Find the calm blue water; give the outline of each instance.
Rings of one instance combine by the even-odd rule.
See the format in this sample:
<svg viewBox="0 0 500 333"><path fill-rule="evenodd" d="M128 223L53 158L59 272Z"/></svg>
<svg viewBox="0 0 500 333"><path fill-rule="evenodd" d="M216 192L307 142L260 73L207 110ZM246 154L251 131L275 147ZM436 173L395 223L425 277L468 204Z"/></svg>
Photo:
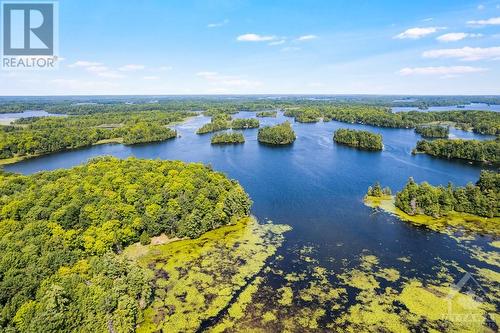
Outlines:
<svg viewBox="0 0 500 333"><path fill-rule="evenodd" d="M61 116L65 117L68 115L60 114L52 114L42 110L29 110L18 113L0 113L0 124L7 124L18 119L23 118L38 117L57 116Z"/></svg>
<svg viewBox="0 0 500 333"><path fill-rule="evenodd" d="M339 269L330 259L352 261L365 249L381 258L381 263L399 267L402 263L395 259L404 256L412 257L411 270L403 269L409 274L429 273L433 265L440 265L440 260L449 261L454 260L466 270L469 264L484 268L484 263L478 262L453 239L445 235L412 226L382 212L375 212L361 202L368 186L377 181L398 191L411 175L418 181L428 181L433 184L446 184L450 181L461 186L477 180L482 167L462 162L436 159L422 154L415 156L410 154L420 136L408 129L390 129L335 122L308 124L293 123L298 138L293 145L286 147L271 147L258 144L255 129L245 131L246 144L233 146L211 146L210 135L195 135L195 130L210 119L201 115L176 127L182 137L161 143L130 146L116 145L101 145L78 150L58 153L5 166L6 170L29 174L43 170L72 167L98 155L112 155L123 158L130 156L157 159L176 159L189 162L193 161L211 164L214 169L224 172L241 183L254 201L252 212L261 220L270 220L291 225L294 229L286 235L286 242L279 252L286 258L279 265L284 272L294 271L295 267L290 258L296 255L296 250L305 245L314 246L317 260L332 269ZM381 152L366 152L334 144L332 139L333 131L339 128L367 129L383 135L385 149ZM276 123L291 119L280 115L276 118L261 118L261 123ZM453 135L483 139L484 137L461 131L452 131ZM237 117L252 117L253 113L240 113ZM476 244L482 244L485 240L477 239Z"/></svg>
<svg viewBox="0 0 500 333"><path fill-rule="evenodd" d="M452 106L432 106L425 110L421 110L416 107L392 107L392 111L395 112L422 111L420 112L438 111L442 111L459 110L457 111L466 110L472 110L491 111L500 112L500 105L490 105L483 103L470 103L472 104L467 104L460 107L456 105Z"/></svg>

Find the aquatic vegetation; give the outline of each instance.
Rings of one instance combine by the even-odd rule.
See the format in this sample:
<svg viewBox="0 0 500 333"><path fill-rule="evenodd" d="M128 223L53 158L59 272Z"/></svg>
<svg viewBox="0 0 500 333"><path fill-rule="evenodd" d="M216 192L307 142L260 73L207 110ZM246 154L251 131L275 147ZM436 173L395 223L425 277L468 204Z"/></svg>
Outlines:
<svg viewBox="0 0 500 333"><path fill-rule="evenodd" d="M285 225L259 224L254 220L246 218L233 225L225 226L207 233L196 239L173 242L163 245L148 245L149 252L136 259L141 267L148 268L154 272L154 297L151 306L144 311L144 320L138 328L138 332L147 332L162 330L170 332L193 331L201 327L204 322L212 319L229 306L227 314L232 318L242 317L259 281L258 277L249 284L252 278L263 269L267 260L272 256L283 241L283 233L291 229ZM238 296L238 302L231 305L234 296Z"/></svg>

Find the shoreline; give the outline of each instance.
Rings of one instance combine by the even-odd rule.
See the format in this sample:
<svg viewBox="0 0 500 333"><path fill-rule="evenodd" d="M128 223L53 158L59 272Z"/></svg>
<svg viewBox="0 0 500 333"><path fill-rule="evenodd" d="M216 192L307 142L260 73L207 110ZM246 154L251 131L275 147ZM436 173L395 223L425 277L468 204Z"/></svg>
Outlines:
<svg viewBox="0 0 500 333"><path fill-rule="evenodd" d="M388 213L397 217L402 221L409 222L415 225L423 226L434 231L446 233L457 231L471 232L493 236L495 238L500 236L500 217L489 218L466 213L452 211L448 214L437 218L430 216L420 214L416 215L409 215L395 206L395 196L386 196L381 197L365 196L363 201L366 206L374 208L379 208Z"/></svg>

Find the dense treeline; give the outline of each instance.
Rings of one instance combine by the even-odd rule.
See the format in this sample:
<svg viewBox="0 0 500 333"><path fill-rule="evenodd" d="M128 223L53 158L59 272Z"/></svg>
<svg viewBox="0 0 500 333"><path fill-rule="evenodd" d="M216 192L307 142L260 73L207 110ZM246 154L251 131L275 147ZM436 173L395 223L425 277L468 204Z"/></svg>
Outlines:
<svg viewBox="0 0 500 333"><path fill-rule="evenodd" d="M277 115L277 111L261 111L256 113L256 117L276 117Z"/></svg>
<svg viewBox="0 0 500 333"><path fill-rule="evenodd" d="M383 146L382 135L373 133L367 131L346 129L339 129L334 132L333 139L336 143L342 144L361 149L370 150L382 150Z"/></svg>
<svg viewBox="0 0 500 333"><path fill-rule="evenodd" d="M219 133L212 136L211 140L211 144L237 144L244 143L245 141L243 134L239 132L231 132L227 133Z"/></svg>
<svg viewBox="0 0 500 333"><path fill-rule="evenodd" d="M422 152L432 156L449 159L462 159L472 161L500 164L500 138L495 140L488 140L482 141L478 140L446 139L437 139L432 141L424 140L418 141L414 153Z"/></svg>
<svg viewBox="0 0 500 333"><path fill-rule="evenodd" d="M159 124L152 123L140 122L122 130L123 134L123 144L132 144L162 141L173 138L177 137L177 133L176 131Z"/></svg>
<svg viewBox="0 0 500 333"><path fill-rule="evenodd" d="M295 133L292 128L290 123L288 121L274 126L267 126L259 129L258 134L258 141L262 143L270 144L275 145L285 145L293 143L295 141L296 137Z"/></svg>
<svg viewBox="0 0 500 333"><path fill-rule="evenodd" d="M500 216L500 174L495 172L487 171L482 171L479 180L475 185L470 183L463 187L455 187L451 183L446 187L440 186L436 187L424 182L418 185L411 177L402 191L398 192L396 196L396 206L409 215L423 214L436 217L442 216L452 211L463 212L485 217L493 217Z"/></svg>
<svg viewBox="0 0 500 333"><path fill-rule="evenodd" d="M229 113L216 113L211 117L211 122L204 125L197 130L196 134L204 134L223 130L230 129L243 129L258 128L260 125L259 120L254 118L236 119L233 120Z"/></svg>
<svg viewBox="0 0 500 333"><path fill-rule="evenodd" d="M0 159L45 154L62 150L83 147L97 143L102 140L121 139L127 144L131 144L163 140L177 136L176 132L164 126L184 119L192 113L183 112L154 112L118 113L110 113L81 116L26 118L17 120L13 126L6 127L0 131Z"/></svg>
<svg viewBox="0 0 500 333"><path fill-rule="evenodd" d="M325 106L303 107L295 107L286 109L285 115L293 117L298 121L306 122L309 121L318 121L322 118L324 122L333 120L345 122L365 124L383 127L402 128L413 128L418 125L427 124L435 122L453 122L455 127L466 130L471 130L477 133L484 134L496 135L500 134L500 113L491 111L467 111L423 112L413 111L409 112L393 113L387 108L362 105L329 105Z"/></svg>
<svg viewBox="0 0 500 333"><path fill-rule="evenodd" d="M0 331L55 332L79 331L84 332L132 332L141 318L141 312L151 300L151 286L149 273L129 264L116 255L127 245L163 233L171 237L196 237L207 231L248 215L251 201L239 184L201 164L188 164L176 161L161 161L130 159L124 160L108 157L101 157L73 169L44 172L28 176L0 172Z"/></svg>
<svg viewBox="0 0 500 333"><path fill-rule="evenodd" d="M297 122L305 123L309 123L316 122L320 121L323 116L319 109L313 108L304 108L302 109L289 109L284 112L284 115L290 117L294 117Z"/></svg>
<svg viewBox="0 0 500 333"><path fill-rule="evenodd" d="M440 126L436 125L421 125L423 126L418 126L415 128L415 132L423 137L430 138L448 138L449 132L449 127Z"/></svg>
<svg viewBox="0 0 500 333"><path fill-rule="evenodd" d="M259 120L254 118L246 118L242 119L234 119L231 123L231 128L234 129L243 129L258 128L260 125Z"/></svg>

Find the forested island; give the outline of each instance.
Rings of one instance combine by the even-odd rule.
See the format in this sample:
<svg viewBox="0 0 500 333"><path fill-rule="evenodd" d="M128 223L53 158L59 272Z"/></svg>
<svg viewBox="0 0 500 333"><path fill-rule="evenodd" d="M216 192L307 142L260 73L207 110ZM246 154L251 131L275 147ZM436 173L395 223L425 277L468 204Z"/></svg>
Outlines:
<svg viewBox="0 0 500 333"><path fill-rule="evenodd" d="M277 111L261 111L256 113L256 117L276 117L277 115Z"/></svg>
<svg viewBox="0 0 500 333"><path fill-rule="evenodd" d="M258 128L260 125L259 120L254 118L243 118L239 119L234 119L231 123L231 128L234 129L243 129Z"/></svg>
<svg viewBox="0 0 500 333"><path fill-rule="evenodd" d="M482 141L478 140L446 139L438 139L430 141L426 140L418 141L413 153L425 153L432 156L448 159L460 159L477 162L500 164L500 138L495 140L488 140Z"/></svg>
<svg viewBox="0 0 500 333"><path fill-rule="evenodd" d="M126 144L133 144L160 141L176 137L176 132L166 126L185 119L192 114L185 112L167 112L145 111L129 113L122 112L116 113L105 113L80 116L58 117L21 118L9 126L0 126L0 159L20 158L41 155L63 150L78 148L104 142L122 142Z"/></svg>
<svg viewBox="0 0 500 333"><path fill-rule="evenodd" d="M158 287L153 280L160 278L147 267L134 264L120 255L124 248L139 241L146 245L153 236L165 240L175 237L194 238L210 230L248 218L251 202L248 196L239 184L201 164L188 164L176 161L142 160L131 158L124 160L108 157L100 157L78 167L39 173L30 176L0 173L0 314L0 329L10 332L72 332L132 332L144 319L143 312L151 303ZM171 255L180 248L168 247ZM266 243L254 236L256 242Z"/></svg>
<svg viewBox="0 0 500 333"><path fill-rule="evenodd" d="M245 142L244 135L240 132L227 132L225 133L219 133L212 136L211 140L211 144L240 144Z"/></svg>
<svg viewBox="0 0 500 333"><path fill-rule="evenodd" d="M420 125L415 128L415 132L425 138L448 138L449 132L449 127L447 127L436 125Z"/></svg>
<svg viewBox="0 0 500 333"><path fill-rule="evenodd" d="M258 120L254 118L233 119L230 115L226 113L216 113L212 115L211 122L204 125L196 131L197 134L203 134L229 129L244 129L257 128L261 125Z"/></svg>
<svg viewBox="0 0 500 333"><path fill-rule="evenodd" d="M287 145L292 143L296 140L296 136L290 123L288 121L274 126L267 126L259 129L258 136L258 141L262 143L274 145Z"/></svg>
<svg viewBox="0 0 500 333"><path fill-rule="evenodd" d="M366 150L382 150L383 146L382 135L373 133L367 131L346 129L339 129L334 132L333 140L337 143L353 147Z"/></svg>
<svg viewBox="0 0 500 333"><path fill-rule="evenodd" d="M404 188L396 194L394 204L398 210L392 210L390 206L392 201L391 192L388 188L382 189L379 183L368 189L365 200L371 205L378 206L395 213L403 218L419 224L423 224L440 229L447 226L462 227L470 230L499 235L500 231L500 179L500 173L482 170L479 179L475 184L469 183L465 187L455 186L451 183L446 186L433 186L426 182L419 184L410 177ZM421 217L426 215L428 218Z"/></svg>
<svg viewBox="0 0 500 333"><path fill-rule="evenodd" d="M230 115L225 113L217 113L212 116L210 123L208 123L204 125L195 132L198 134L205 134L222 130L225 130L230 128L231 119L232 119Z"/></svg>

